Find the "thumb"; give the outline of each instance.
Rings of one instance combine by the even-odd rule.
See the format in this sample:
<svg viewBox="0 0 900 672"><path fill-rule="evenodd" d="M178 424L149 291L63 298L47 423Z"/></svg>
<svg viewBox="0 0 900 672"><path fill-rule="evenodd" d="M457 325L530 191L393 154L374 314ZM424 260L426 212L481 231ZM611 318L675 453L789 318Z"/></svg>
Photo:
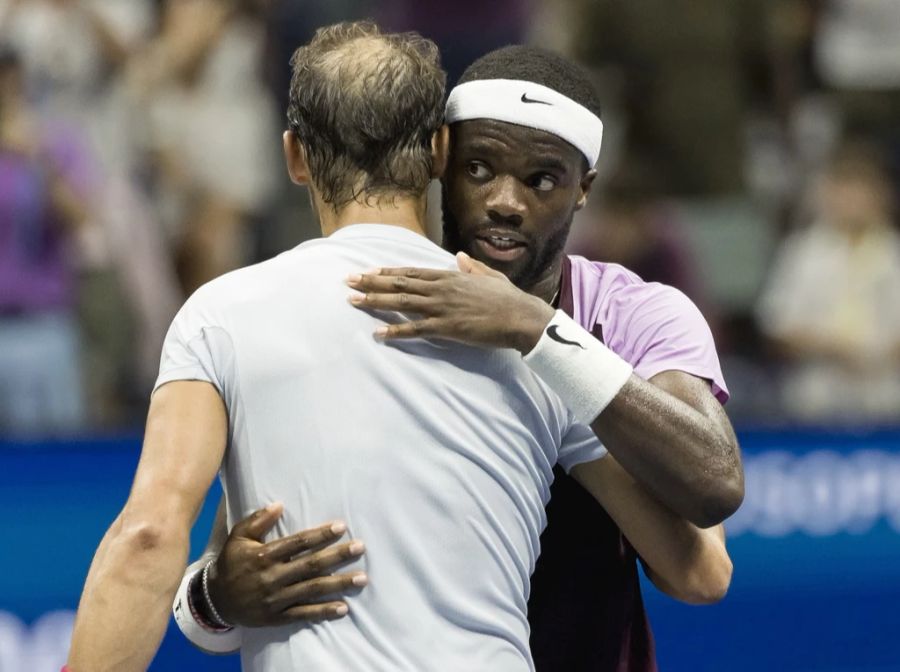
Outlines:
<svg viewBox="0 0 900 672"><path fill-rule="evenodd" d="M235 524L229 536L247 538L262 542L263 538L274 526L283 513L283 505L280 503L272 503L263 508L256 511L247 517Z"/></svg>
<svg viewBox="0 0 900 672"><path fill-rule="evenodd" d="M505 278L504 274L491 268L485 264L474 259L464 252L458 252L456 257L459 270L464 273L476 275L482 275Z"/></svg>

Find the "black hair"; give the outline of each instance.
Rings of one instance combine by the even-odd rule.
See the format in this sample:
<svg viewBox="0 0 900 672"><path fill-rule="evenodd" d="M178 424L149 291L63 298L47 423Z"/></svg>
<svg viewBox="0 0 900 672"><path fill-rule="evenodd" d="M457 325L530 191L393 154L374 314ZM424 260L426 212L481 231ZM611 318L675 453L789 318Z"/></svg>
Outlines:
<svg viewBox="0 0 900 672"><path fill-rule="evenodd" d="M548 87L573 100L589 110L599 118L601 111L596 90L587 71L579 65L554 52L528 45L510 45L490 52L476 60L464 71L458 83L462 84L471 81L491 79L514 79L528 81Z"/></svg>

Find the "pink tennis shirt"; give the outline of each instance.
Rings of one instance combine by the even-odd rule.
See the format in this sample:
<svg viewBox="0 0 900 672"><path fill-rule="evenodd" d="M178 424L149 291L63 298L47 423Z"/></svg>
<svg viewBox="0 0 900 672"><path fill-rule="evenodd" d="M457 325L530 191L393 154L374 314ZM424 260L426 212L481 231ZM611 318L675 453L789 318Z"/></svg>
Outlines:
<svg viewBox="0 0 900 672"><path fill-rule="evenodd" d="M590 261L580 256L567 256L565 260L560 296L559 306L577 322L633 366L637 375L646 380L666 370L679 370L710 381L713 392L722 403L728 400L728 395L710 328L695 304L679 290L663 284L646 282L620 265Z"/></svg>
<svg viewBox="0 0 900 672"><path fill-rule="evenodd" d="M547 512L547 526L541 537L541 553L532 576L528 612L531 629L530 644L537 672L656 672L657 666L652 634L642 600L636 553L607 513L574 479L557 467ZM699 310L681 291L665 285L645 282L620 265L592 262L576 255L564 258L558 306L632 365L644 380L668 370L683 371L709 381L714 394L724 404L728 396L710 329Z"/></svg>

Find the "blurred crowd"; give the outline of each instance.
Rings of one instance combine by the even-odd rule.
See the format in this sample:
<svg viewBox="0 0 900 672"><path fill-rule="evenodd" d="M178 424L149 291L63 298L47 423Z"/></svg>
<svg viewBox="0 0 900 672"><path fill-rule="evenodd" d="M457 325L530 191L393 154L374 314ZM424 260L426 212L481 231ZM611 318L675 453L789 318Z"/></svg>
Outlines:
<svg viewBox="0 0 900 672"><path fill-rule="evenodd" d="M304 194L290 187L279 160L290 53L319 26L339 20L373 17L390 30L414 29L439 42L451 83L474 57L511 42L533 42L574 56L594 73L604 104L605 138L594 195L572 230L570 252L624 264L645 278L678 286L701 306L713 324L733 398L729 408L737 423L900 424L900 242L896 207L900 174L900 3L894 0L564 0L552 3L518 0L436 2L420 0L0 0L0 434L101 431L138 425L143 415L166 328L187 294L223 272L273 255L318 233Z"/></svg>

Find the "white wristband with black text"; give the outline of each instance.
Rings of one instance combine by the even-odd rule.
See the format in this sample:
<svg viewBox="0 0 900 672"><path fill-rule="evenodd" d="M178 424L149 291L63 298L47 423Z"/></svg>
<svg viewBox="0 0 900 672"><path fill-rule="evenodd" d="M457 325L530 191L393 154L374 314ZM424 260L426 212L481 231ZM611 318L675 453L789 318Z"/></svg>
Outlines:
<svg viewBox="0 0 900 672"><path fill-rule="evenodd" d="M232 653L240 649L242 641L241 627L235 627L229 630L219 632L212 630L198 621L194 615L189 590L192 579L203 570L210 559L207 555L189 565L186 571L175 597L173 605L173 612L174 618L180 630L191 643L205 652L215 654L223 654Z"/></svg>
<svg viewBox="0 0 900 672"><path fill-rule="evenodd" d="M553 389L572 412L577 421L586 424L592 423L620 391L632 374L633 367L588 332L562 311L558 309L535 346L523 359L533 371Z"/></svg>

